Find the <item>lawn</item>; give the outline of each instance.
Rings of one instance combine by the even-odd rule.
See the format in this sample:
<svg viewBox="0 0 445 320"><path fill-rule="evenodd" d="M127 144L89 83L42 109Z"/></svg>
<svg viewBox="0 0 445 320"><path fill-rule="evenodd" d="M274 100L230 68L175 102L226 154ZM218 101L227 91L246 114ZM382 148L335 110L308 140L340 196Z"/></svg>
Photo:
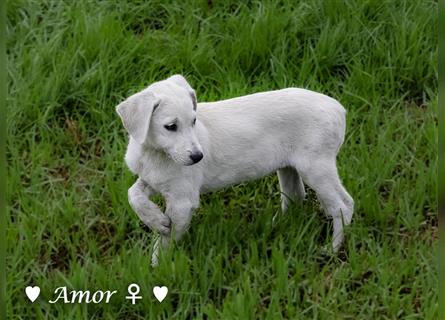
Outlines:
<svg viewBox="0 0 445 320"><path fill-rule="evenodd" d="M212 1L7 1L8 107L8 135L7 316L18 319L438 319L437 232L437 5L436 1L392 0L336 1ZM198 101L212 101L267 90L295 86L322 92L339 100L347 110L347 136L338 158L339 173L345 186L355 200L355 215L347 233L347 245L337 256L323 249L330 244L331 226L311 190L304 205L293 205L287 214L281 214L276 175L204 195L185 239L163 255L157 269L149 267L150 249L156 234L144 227L127 203L127 190L135 180L123 162L128 137L114 108L121 100L153 82L177 73L184 74L197 93ZM108 304L50 304L55 288L64 286L71 290L118 290ZM125 299L128 284L139 283L143 297L135 306ZM32 304L23 293L27 285L40 285L42 295ZM161 304L151 294L154 285L168 285L169 293Z"/></svg>

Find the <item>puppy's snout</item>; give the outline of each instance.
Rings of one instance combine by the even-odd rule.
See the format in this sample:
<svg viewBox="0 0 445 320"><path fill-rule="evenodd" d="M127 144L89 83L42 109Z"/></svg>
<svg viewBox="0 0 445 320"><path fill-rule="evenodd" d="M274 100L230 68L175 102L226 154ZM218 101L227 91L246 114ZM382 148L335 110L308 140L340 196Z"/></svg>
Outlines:
<svg viewBox="0 0 445 320"><path fill-rule="evenodd" d="M198 163L203 157L203 153L199 151L193 153L189 156L190 158L193 162L194 163Z"/></svg>

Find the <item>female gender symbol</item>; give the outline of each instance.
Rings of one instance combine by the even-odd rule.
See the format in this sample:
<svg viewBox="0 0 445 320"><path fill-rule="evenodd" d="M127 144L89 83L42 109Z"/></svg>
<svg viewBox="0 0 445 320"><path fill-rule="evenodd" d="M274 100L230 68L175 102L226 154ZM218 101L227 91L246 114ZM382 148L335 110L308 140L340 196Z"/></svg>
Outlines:
<svg viewBox="0 0 445 320"><path fill-rule="evenodd" d="M142 296L137 296L138 292L139 294L140 289L139 285L138 285L134 283L128 286L127 290L129 294L130 295L125 297L125 298L131 300L132 300L132 304L135 304L136 299L142 299Z"/></svg>

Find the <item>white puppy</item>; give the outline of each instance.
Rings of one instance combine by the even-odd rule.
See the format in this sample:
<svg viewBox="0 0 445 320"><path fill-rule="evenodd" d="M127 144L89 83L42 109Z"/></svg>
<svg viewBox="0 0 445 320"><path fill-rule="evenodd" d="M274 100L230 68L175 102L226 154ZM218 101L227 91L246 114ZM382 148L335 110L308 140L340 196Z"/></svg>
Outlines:
<svg viewBox="0 0 445 320"><path fill-rule="evenodd" d="M277 170L282 195L281 200L282 211L286 210L290 200L303 200L305 196L304 182L313 189L327 214L333 218L333 247L336 252L343 241L343 226L350 224L353 213L353 200L342 185L337 173L336 156L344 140L345 128L345 109L335 100L322 94L303 89L291 88L254 94L216 102L198 104L194 91L182 76L176 75L153 84L119 104L116 109L130 137L125 159L130 170L140 177L128 191L129 203L142 221L150 228L159 232L161 236L156 243L152 257L152 264L157 265L159 247L168 245L171 237L177 240L184 234L190 222L193 209L198 207L201 193L249 180L260 178ZM165 215L148 197L159 193L166 199Z"/></svg>

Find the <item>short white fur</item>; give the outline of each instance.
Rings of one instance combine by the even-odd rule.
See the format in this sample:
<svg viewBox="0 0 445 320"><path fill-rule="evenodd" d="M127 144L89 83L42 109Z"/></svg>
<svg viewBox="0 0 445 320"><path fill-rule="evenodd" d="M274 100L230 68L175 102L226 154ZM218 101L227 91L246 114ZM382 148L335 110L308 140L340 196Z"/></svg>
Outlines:
<svg viewBox="0 0 445 320"><path fill-rule="evenodd" d="M221 101L196 104L196 93L181 75L175 75L167 79L154 83L143 90L133 95L117 106L116 110L130 136L125 159L129 169L139 177L128 192L129 204L147 226L160 233L160 237L155 244L151 264L157 265L160 248L168 246L172 238L178 241L190 225L193 209L198 207L201 193L261 177L277 170L282 195L281 200L282 212L286 211L290 201L302 201L305 197L304 182L314 190L325 211L333 220L333 249L337 252L344 239L344 226L350 224L353 214L354 201L343 186L337 173L336 156L344 140L346 111L338 101L325 95L304 89L290 88L253 94ZM167 200L165 214L148 198L159 193ZM203 159L196 163L190 158L193 153L203 153ZM177 131L168 131L165 126L176 123Z"/></svg>

